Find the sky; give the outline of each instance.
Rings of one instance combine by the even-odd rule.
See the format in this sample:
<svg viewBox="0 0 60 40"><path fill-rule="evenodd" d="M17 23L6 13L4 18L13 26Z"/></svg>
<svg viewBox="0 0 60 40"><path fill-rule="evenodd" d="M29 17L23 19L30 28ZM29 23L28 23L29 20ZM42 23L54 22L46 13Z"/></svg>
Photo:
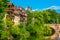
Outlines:
<svg viewBox="0 0 60 40"><path fill-rule="evenodd" d="M43 10L50 9L54 9L58 11L56 12L60 12L60 0L10 0L10 2L12 2L15 6L19 7L20 6L24 8L27 8L25 7L29 6L34 10Z"/></svg>

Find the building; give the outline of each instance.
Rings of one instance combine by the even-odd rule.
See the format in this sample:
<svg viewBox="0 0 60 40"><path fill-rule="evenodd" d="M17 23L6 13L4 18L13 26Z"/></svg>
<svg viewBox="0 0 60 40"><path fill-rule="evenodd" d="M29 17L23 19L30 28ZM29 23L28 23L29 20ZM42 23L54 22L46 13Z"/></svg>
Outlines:
<svg viewBox="0 0 60 40"><path fill-rule="evenodd" d="M14 3L8 3L7 13L6 18L11 18L13 20L14 24L15 25L19 25L21 23L19 22L24 22L25 25L27 20L27 15L25 11L26 10L20 7L16 7L12 4Z"/></svg>

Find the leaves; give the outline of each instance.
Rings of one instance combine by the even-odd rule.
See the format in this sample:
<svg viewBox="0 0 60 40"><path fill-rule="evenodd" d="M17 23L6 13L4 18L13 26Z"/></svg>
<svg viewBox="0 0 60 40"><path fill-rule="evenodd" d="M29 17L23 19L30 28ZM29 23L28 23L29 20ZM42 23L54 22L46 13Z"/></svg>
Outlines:
<svg viewBox="0 0 60 40"><path fill-rule="evenodd" d="M46 36L50 36L52 34L52 30L49 26L49 25L44 26L44 24L48 24L57 23L57 20L56 20L58 17L58 15L56 11L55 10L51 10L49 9L50 10L45 10L41 12L39 11L34 11L34 12L31 10L26 10L27 16L27 25L28 26L24 27L24 23L22 22L19 23L21 24L17 26L13 25L13 21L9 18L6 18L4 21L3 19L5 16L6 11L5 13L7 6L8 0L0 0L0 39L4 40L8 39L7 40L10 38L12 40L45 40L44 36L45 37ZM11 16L15 16L16 15L10 14ZM29 8L29 7L28 6L28 8ZM30 7L30 9L31 9L31 8ZM8 29L7 30L7 28L8 28Z"/></svg>

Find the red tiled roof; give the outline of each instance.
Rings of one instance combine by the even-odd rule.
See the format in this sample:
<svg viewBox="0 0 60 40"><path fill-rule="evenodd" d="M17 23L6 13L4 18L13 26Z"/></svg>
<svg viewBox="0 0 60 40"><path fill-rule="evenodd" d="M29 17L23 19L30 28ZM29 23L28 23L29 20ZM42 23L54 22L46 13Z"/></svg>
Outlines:
<svg viewBox="0 0 60 40"><path fill-rule="evenodd" d="M17 11L12 12L15 14L19 14L19 12Z"/></svg>

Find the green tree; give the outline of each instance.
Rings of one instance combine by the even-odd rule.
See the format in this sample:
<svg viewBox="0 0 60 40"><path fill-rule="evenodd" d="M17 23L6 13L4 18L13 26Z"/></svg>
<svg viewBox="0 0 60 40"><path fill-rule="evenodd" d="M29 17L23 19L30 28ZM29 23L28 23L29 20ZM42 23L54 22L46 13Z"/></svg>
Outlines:
<svg viewBox="0 0 60 40"><path fill-rule="evenodd" d="M0 0L0 39L2 40L6 40L9 34L10 33L6 30L5 30L3 18L5 17L6 9L8 4L8 0Z"/></svg>
<svg viewBox="0 0 60 40"><path fill-rule="evenodd" d="M48 9L50 10L45 10L41 13L43 13L44 23L47 24L51 24L54 23L52 24L57 23L58 15L58 13L54 10L52 10Z"/></svg>
<svg viewBox="0 0 60 40"><path fill-rule="evenodd" d="M26 11L27 15L27 24L28 26L31 22L32 23L33 14L32 9L28 6Z"/></svg>
<svg viewBox="0 0 60 40"><path fill-rule="evenodd" d="M5 13L7 6L8 0L0 0L0 26L1 24L0 28L3 24L3 18L5 17Z"/></svg>

